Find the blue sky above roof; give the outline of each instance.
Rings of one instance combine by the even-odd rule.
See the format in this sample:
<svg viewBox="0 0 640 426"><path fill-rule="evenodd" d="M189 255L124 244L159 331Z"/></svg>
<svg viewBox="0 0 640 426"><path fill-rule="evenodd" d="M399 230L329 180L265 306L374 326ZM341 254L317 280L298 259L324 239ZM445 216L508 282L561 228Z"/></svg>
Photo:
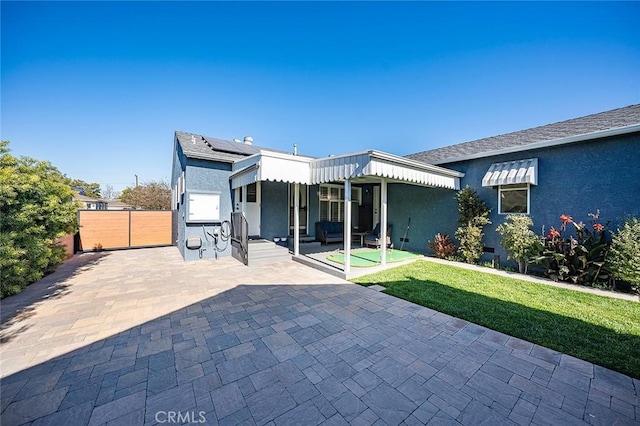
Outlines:
<svg viewBox="0 0 640 426"><path fill-rule="evenodd" d="M69 176L121 188L134 183L136 173L143 180L169 179L174 130L181 130L228 139L252 135L256 144L288 152L296 142L300 153L315 156L374 149L404 155L578 117L640 102L640 30L637 25L640 8L638 2L436 3L356 3L91 2L2 2L2 139L9 139L14 153L49 160Z"/></svg>

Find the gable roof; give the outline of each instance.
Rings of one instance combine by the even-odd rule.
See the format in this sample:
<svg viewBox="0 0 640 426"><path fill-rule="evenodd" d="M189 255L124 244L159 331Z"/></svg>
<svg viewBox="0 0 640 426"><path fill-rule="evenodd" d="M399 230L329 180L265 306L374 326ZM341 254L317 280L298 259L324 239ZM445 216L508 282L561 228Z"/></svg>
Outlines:
<svg viewBox="0 0 640 426"><path fill-rule="evenodd" d="M640 104L637 104L608 111L528 129L491 137L407 155L408 158L432 164L441 164L471 159L556 145L640 131Z"/></svg>

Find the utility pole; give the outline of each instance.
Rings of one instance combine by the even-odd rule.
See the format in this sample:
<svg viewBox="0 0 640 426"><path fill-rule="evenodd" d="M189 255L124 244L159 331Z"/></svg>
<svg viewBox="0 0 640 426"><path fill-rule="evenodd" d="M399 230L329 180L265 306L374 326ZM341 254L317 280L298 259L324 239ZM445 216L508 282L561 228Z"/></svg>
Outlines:
<svg viewBox="0 0 640 426"><path fill-rule="evenodd" d="M137 174L135 174L135 187L137 188L139 185L139 178Z"/></svg>

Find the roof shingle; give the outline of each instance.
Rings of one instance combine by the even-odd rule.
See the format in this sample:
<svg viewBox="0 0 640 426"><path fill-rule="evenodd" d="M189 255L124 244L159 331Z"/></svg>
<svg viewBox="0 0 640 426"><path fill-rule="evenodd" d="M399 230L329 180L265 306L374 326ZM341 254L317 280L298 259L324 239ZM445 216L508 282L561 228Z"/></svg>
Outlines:
<svg viewBox="0 0 640 426"><path fill-rule="evenodd" d="M527 145L539 142L549 141L634 125L640 124L640 104L637 104L608 111L577 118L528 129L491 137L407 155L408 158L432 164L441 164L455 161L468 156L481 156L485 153L489 156L494 152L504 149L521 147L525 150Z"/></svg>

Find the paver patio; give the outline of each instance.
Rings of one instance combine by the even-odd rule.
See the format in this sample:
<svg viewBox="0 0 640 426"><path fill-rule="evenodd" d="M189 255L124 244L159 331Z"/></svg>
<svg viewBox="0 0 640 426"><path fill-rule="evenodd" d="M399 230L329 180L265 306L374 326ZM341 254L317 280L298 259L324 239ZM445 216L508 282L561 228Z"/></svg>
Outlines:
<svg viewBox="0 0 640 426"><path fill-rule="evenodd" d="M232 259L183 263L175 247L102 253L77 256L52 275L28 288L24 293L2 301L1 418L3 425L105 424L110 425L182 423L227 424L468 424L640 424L640 381L557 352L338 279L291 261L249 269Z"/></svg>

